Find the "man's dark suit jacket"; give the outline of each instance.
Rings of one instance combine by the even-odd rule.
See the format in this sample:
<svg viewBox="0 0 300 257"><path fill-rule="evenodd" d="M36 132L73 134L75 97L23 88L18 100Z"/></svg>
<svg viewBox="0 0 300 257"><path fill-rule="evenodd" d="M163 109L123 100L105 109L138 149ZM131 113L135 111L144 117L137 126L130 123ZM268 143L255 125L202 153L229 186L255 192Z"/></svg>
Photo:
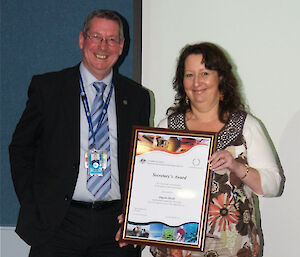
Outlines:
<svg viewBox="0 0 300 257"><path fill-rule="evenodd" d="M20 203L20 209L16 231L23 240L31 245L36 245L44 241L52 234L62 221L70 204L75 187L79 171L80 139L80 105L79 64L77 66L60 71L33 76L28 93L28 99L25 110L19 122L13 135L12 141L9 147L12 176L16 193ZM115 89L117 118L118 154L119 177L121 194L123 199L127 175L129 149L133 125L149 125L150 100L148 91L133 81L123 76L114 73L113 81Z"/></svg>

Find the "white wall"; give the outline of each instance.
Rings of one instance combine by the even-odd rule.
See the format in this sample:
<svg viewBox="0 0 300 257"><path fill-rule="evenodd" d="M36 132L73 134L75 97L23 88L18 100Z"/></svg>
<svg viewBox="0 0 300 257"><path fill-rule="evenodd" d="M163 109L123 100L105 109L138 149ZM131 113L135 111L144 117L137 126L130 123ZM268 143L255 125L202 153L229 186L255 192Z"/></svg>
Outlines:
<svg viewBox="0 0 300 257"><path fill-rule="evenodd" d="M297 183L300 179L300 159L299 152L300 136L300 84L299 80L300 68L299 62L300 58L300 2L296 0L199 0L144 0L143 5L143 11L142 80L143 84L154 92L156 105L155 124L164 117L165 111L173 102L174 94L171 84L179 51L185 44L202 41L210 41L216 43L226 49L237 67L237 71L243 83L243 89L253 114L262 120L270 135L281 160L285 172L286 182L284 193L280 198L260 198L260 203L265 244L264 251L264 256L280 257L285 256L296 257L300 256L297 245L299 241L300 215L300 209L299 200L296 196ZM148 250L144 250L143 257L150 256Z"/></svg>

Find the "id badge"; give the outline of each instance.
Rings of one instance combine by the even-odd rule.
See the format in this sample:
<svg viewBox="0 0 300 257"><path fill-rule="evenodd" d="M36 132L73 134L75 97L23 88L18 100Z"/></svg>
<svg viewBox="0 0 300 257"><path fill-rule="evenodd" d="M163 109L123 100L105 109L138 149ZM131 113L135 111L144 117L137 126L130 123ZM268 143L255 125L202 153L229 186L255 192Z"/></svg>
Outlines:
<svg viewBox="0 0 300 257"><path fill-rule="evenodd" d="M104 175L104 171L107 167L107 151L105 150L98 150L94 149L87 152L86 157L86 164L88 171L89 175L93 176L95 175L99 176L103 176Z"/></svg>

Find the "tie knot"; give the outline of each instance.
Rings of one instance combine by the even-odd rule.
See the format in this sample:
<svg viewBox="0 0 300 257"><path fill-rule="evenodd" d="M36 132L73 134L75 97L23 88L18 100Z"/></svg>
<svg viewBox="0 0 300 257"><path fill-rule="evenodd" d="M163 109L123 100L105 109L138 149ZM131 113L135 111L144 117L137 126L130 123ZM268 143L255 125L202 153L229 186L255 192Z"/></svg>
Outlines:
<svg viewBox="0 0 300 257"><path fill-rule="evenodd" d="M100 93L103 93L106 87L106 84L103 82L94 82L93 85L97 91L98 95Z"/></svg>

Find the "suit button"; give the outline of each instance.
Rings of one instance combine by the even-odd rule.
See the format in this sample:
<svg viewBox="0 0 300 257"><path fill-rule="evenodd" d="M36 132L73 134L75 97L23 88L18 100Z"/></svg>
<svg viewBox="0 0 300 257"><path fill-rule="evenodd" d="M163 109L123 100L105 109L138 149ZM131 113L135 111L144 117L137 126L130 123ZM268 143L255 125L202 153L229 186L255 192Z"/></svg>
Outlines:
<svg viewBox="0 0 300 257"><path fill-rule="evenodd" d="M66 201L68 201L69 200L69 196L65 196L64 199Z"/></svg>

